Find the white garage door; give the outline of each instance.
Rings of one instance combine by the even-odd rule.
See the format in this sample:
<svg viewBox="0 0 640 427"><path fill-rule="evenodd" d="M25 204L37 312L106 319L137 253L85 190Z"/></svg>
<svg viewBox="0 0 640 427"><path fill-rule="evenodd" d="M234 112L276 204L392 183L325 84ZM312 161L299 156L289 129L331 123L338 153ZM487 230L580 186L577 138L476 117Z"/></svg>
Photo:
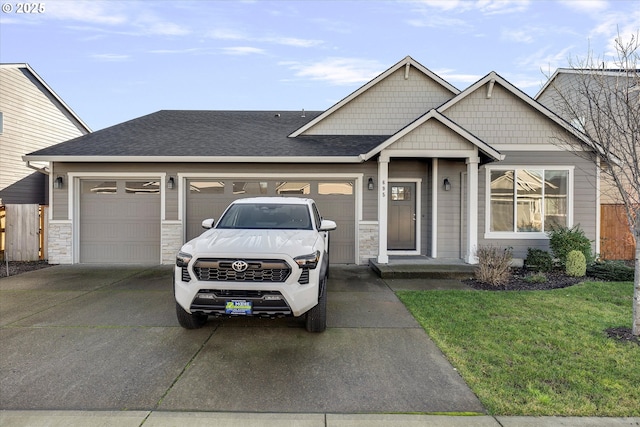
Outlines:
<svg viewBox="0 0 640 427"><path fill-rule="evenodd" d="M311 180L297 179L293 181L277 181L271 180L257 181L241 181L237 179L225 179L215 180L193 179L188 181L187 204L186 210L187 222L187 241L202 233L201 223L203 219L210 218L219 219L222 213L231 201L239 198L265 196L291 196L308 197L315 200L319 211L324 218L336 221L338 229L331 233L330 243L331 263L347 264L355 262L355 200L354 181L346 180Z"/></svg>
<svg viewBox="0 0 640 427"><path fill-rule="evenodd" d="M79 262L84 263L160 264L160 212L161 206L159 182L146 180L82 180L81 184L80 205L80 251Z"/></svg>

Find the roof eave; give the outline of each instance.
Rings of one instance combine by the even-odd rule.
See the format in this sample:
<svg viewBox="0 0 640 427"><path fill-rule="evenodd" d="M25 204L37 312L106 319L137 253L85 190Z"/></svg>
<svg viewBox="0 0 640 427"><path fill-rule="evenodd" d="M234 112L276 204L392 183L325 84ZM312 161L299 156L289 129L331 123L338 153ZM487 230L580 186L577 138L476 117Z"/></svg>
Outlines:
<svg viewBox="0 0 640 427"><path fill-rule="evenodd" d="M45 155L26 155L21 158L26 162L43 161L50 162L87 163L101 162L134 163L362 163L364 160L361 155L347 156L265 156L261 157L255 156L251 157L239 156L75 156L53 155L49 156Z"/></svg>

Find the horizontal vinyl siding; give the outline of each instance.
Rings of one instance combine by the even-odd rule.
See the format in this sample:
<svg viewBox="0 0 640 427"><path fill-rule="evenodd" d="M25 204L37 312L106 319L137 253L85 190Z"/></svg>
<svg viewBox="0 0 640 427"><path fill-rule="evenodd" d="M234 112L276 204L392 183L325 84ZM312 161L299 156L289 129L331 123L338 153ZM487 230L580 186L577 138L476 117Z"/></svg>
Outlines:
<svg viewBox="0 0 640 427"><path fill-rule="evenodd" d="M452 97L451 93L440 85L412 67L409 74L409 78L405 80L405 71L403 67L380 82L308 130L305 134L310 135L333 135L337 134L360 135L391 135L421 115L443 103Z"/></svg>
<svg viewBox="0 0 640 427"><path fill-rule="evenodd" d="M574 166L573 189L573 225L579 225L589 239L595 241L597 235L596 231L597 223L596 182L595 178L596 170L595 164L579 157L571 152L555 152L506 152L506 160L500 163L500 167L519 166L528 166L532 169L542 166ZM479 237L478 241L480 245L490 245L513 248L514 258L525 258L529 247L549 250L548 239L526 239L526 233L520 233L518 239L485 239L484 234L487 230L484 213L487 208L486 203L486 170L483 166L479 172L479 214L478 223Z"/></svg>
<svg viewBox="0 0 640 427"><path fill-rule="evenodd" d="M448 161L440 158L438 165L439 182L443 182L444 178L448 178L451 184L451 191L445 191L443 185L438 185L438 214L437 252L438 258L461 258L461 249L460 245L462 228L461 203L461 193L463 186L461 180L461 173L466 171L466 163L458 161Z"/></svg>
<svg viewBox="0 0 640 427"><path fill-rule="evenodd" d="M44 203L45 188L14 185L34 172L21 160L23 155L82 135L86 132L79 129L69 117L67 113L30 73L17 68L0 68L0 110L3 114L3 131L0 135L0 189L4 190L2 196L4 203Z"/></svg>

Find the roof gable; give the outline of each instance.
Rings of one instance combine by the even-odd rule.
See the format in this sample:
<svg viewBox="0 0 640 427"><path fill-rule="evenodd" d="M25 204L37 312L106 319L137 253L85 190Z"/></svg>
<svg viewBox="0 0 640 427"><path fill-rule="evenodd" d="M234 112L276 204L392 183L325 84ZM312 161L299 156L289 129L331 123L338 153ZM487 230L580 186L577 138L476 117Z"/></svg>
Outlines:
<svg viewBox="0 0 640 427"><path fill-rule="evenodd" d="M289 136L340 134L362 134L391 135L430 109L436 107L460 91L410 57L408 56L324 112L319 116L294 132Z"/></svg>
<svg viewBox="0 0 640 427"><path fill-rule="evenodd" d="M436 109L432 109L419 118L367 153L364 157L366 161L383 150L388 148L414 133L418 133L426 124L430 124L436 122L470 143L493 160L503 160L504 156L498 151L437 111ZM420 138L424 142L432 145L424 148L444 150L449 150L453 148L449 143L449 147L440 147L436 145L444 141L431 141Z"/></svg>
<svg viewBox="0 0 640 427"><path fill-rule="evenodd" d="M481 138L487 138L495 145L494 138L483 135L483 132L490 132L503 138L511 140L514 145L523 142L549 144L548 137L535 139L531 137L532 133L554 125L558 126L586 144L591 146L588 140L576 129L556 114L524 93L495 72L491 72L456 96L439 107L438 111L469 129ZM492 111L489 102L482 106L482 102L492 100L496 101L503 100L501 105L496 105ZM542 120L522 114L524 110L536 112ZM499 120L502 127L486 125L490 119ZM463 120L464 113L460 112L464 107L468 110L467 116L474 115L473 119L466 116ZM514 131L510 133L504 128L510 126L514 127ZM471 123L475 121L475 125L461 122L465 119ZM520 135L521 141L516 140Z"/></svg>

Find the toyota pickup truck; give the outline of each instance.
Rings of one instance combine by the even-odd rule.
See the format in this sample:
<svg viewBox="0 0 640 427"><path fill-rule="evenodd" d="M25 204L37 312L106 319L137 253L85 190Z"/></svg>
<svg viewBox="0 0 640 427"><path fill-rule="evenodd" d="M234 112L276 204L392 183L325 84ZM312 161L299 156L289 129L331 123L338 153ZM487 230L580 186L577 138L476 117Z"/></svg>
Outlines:
<svg viewBox="0 0 640 427"><path fill-rule="evenodd" d="M304 317L307 331L320 333L326 329L327 278L329 269L329 231L336 229L336 222L321 218L313 199L290 197L257 197L236 200L229 205L218 221L207 219L201 223L206 232L183 245L177 256L174 274L174 288L177 316L180 326L189 329L201 328L209 316Z"/></svg>

